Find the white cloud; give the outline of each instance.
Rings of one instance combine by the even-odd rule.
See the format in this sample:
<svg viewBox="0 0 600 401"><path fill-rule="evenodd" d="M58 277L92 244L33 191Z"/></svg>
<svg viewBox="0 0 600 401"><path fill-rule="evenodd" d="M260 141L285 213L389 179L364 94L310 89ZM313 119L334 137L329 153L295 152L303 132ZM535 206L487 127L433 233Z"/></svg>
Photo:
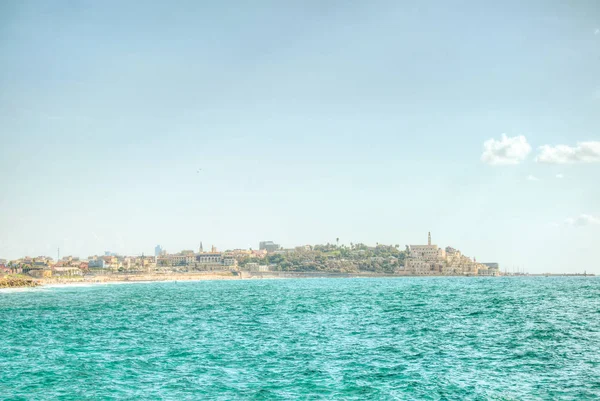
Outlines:
<svg viewBox="0 0 600 401"><path fill-rule="evenodd" d="M527 178L527 180L532 181L539 181L539 178L536 177L532 175L528 175Z"/></svg>
<svg viewBox="0 0 600 401"><path fill-rule="evenodd" d="M564 177L564 175L560 173L558 174L556 174L556 178L559 179L565 178Z"/></svg>
<svg viewBox="0 0 600 401"><path fill-rule="evenodd" d="M568 218L565 220L565 224L575 226L600 225L600 216L595 216L586 214L582 214L577 217L573 218Z"/></svg>
<svg viewBox="0 0 600 401"><path fill-rule="evenodd" d="M484 150L481 159L484 163L492 165L513 165L518 164L525 159L531 150L531 147L524 136L508 137L503 133L500 140L490 139L484 142Z"/></svg>
<svg viewBox="0 0 600 401"><path fill-rule="evenodd" d="M567 145L555 145L557 146L544 145L539 148L539 152L536 161L541 163L558 164L589 163L600 162L600 141L590 141L586 142L578 142L576 146L572 147Z"/></svg>

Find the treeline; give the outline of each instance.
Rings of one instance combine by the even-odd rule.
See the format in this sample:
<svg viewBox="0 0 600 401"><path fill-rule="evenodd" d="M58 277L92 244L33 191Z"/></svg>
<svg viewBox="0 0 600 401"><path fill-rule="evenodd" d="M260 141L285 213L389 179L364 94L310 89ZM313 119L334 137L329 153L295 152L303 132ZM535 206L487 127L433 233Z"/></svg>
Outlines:
<svg viewBox="0 0 600 401"><path fill-rule="evenodd" d="M256 263L260 265L269 265L271 270L278 271L315 271L338 272L361 272L394 273L403 266L407 251L401 250L399 245L378 245L374 247L370 247L364 244L351 244L350 246L329 244L312 246L308 248L300 247L290 250L284 250L269 254L264 258L243 257L237 261L242 269L249 263Z"/></svg>

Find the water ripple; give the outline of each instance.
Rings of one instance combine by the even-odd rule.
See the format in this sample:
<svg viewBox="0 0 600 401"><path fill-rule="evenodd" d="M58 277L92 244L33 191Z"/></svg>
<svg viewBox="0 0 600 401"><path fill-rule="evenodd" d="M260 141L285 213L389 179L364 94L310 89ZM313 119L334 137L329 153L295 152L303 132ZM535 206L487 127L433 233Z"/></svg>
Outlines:
<svg viewBox="0 0 600 401"><path fill-rule="evenodd" d="M445 278L341 279L182 282L135 285L43 288L19 292L0 292L0 398L16 400L100 400L294 399L419 400L579 400L600 399L600 279L562 278Z"/></svg>

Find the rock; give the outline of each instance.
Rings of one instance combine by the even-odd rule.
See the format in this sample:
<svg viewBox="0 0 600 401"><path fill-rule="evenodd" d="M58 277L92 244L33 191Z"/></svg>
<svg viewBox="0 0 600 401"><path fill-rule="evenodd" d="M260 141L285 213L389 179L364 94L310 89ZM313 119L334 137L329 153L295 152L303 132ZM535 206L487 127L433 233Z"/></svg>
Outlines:
<svg viewBox="0 0 600 401"><path fill-rule="evenodd" d="M19 276L8 276L4 277L0 277L0 288L7 288L28 287L36 287L40 285L38 281L31 278Z"/></svg>

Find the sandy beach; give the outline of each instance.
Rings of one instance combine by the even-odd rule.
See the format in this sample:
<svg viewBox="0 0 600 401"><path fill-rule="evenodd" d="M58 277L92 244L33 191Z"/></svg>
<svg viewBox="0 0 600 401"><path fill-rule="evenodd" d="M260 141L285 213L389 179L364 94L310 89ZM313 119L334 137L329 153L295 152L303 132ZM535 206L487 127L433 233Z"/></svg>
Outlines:
<svg viewBox="0 0 600 401"><path fill-rule="evenodd" d="M60 277L44 278L39 280L40 284L45 286L58 285L96 284L119 283L146 282L173 281L188 281L211 280L238 280L242 279L242 275L235 275L230 272L199 272L197 273L180 273L158 274L154 273L142 274L125 274L103 275L72 277Z"/></svg>
<svg viewBox="0 0 600 401"><path fill-rule="evenodd" d="M39 279L38 281L42 286L105 284L153 282L172 281L191 281L214 280L241 280L274 279L313 278L342 278L395 277L402 277L402 275L379 274L373 273L338 273L316 272L238 272L235 274L229 271L217 272L171 273L163 274L157 273L135 274L122 274L90 275L75 277L56 277Z"/></svg>

